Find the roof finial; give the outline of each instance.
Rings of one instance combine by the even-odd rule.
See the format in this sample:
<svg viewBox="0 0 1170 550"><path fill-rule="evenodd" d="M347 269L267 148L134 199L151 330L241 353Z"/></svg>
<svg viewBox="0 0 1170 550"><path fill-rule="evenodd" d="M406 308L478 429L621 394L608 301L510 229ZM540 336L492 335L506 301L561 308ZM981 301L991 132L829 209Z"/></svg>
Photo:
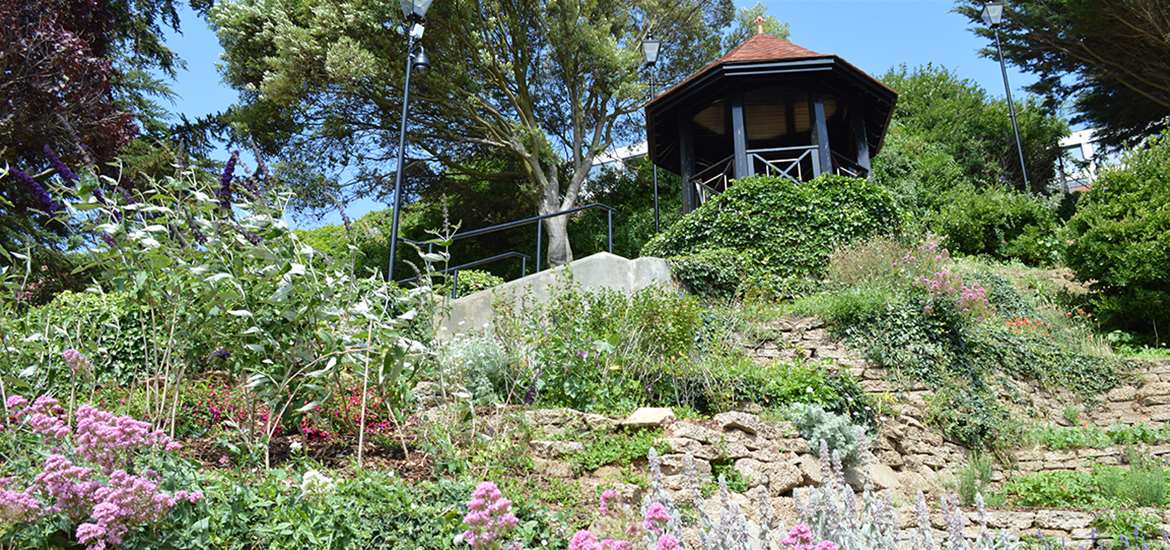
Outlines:
<svg viewBox="0 0 1170 550"><path fill-rule="evenodd" d="M763 15L759 15L755 18L754 22L756 26L756 34L759 35L764 33L764 27L765 19Z"/></svg>

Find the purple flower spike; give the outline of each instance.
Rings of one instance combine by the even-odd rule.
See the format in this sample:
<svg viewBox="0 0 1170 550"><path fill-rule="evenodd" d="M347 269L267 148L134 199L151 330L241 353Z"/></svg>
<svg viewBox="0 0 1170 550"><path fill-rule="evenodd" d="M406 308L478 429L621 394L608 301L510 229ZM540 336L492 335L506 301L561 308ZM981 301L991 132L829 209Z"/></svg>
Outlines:
<svg viewBox="0 0 1170 550"><path fill-rule="evenodd" d="M219 203L222 209L227 210L231 210L232 190L231 186L236 163L239 155L239 151L234 151L226 163L220 178L221 185L218 194Z"/></svg>
<svg viewBox="0 0 1170 550"><path fill-rule="evenodd" d="M68 182L75 182L79 181L79 176L66 165L49 145L45 144L43 148L43 152L59 175Z"/></svg>
<svg viewBox="0 0 1170 550"><path fill-rule="evenodd" d="M11 171L15 177L23 183L26 188L36 199L38 203L38 207L51 215L56 213L62 208L59 204L55 202L44 187L29 175L17 168L12 168Z"/></svg>

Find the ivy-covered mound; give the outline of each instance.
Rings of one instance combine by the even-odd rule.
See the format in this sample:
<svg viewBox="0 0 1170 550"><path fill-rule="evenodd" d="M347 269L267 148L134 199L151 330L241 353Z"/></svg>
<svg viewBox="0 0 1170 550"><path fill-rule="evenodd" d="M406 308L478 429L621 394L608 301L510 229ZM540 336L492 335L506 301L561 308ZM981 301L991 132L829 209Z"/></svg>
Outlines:
<svg viewBox="0 0 1170 550"><path fill-rule="evenodd" d="M732 294L746 272L775 280L819 275L830 253L839 246L876 235L889 233L900 227L900 218L894 200L885 189L861 179L827 175L806 183L797 183L778 177L755 176L738 180L725 192L714 197L647 244L642 254L671 258L681 281L694 289L719 294Z"/></svg>

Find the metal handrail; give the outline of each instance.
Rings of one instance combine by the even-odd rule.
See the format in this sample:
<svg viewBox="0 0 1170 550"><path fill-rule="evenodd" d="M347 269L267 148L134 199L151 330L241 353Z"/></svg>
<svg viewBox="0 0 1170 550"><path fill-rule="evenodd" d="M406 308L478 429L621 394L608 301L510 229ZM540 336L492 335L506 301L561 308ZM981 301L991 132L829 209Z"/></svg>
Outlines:
<svg viewBox="0 0 1170 550"><path fill-rule="evenodd" d="M484 235L535 223L537 227L537 237L534 273L541 271L543 236L543 226L540 222L551 218L568 215L595 208L600 208L606 210L607 220L607 246L609 254L613 252L613 207L600 203L592 203L552 213L539 215L467 231L455 233L448 238L452 241ZM403 241L420 247L425 244L429 251L433 251L433 243L411 240L404 237L398 237ZM398 281L405 282L410 280Z"/></svg>
<svg viewBox="0 0 1170 550"><path fill-rule="evenodd" d="M521 259L522 277L526 276L527 272L527 263L530 256L517 251L509 251L497 255L461 264L454 266L450 266L438 272L441 274L452 273L452 282L451 297L455 299L458 295L458 274L460 270L481 266L501 260L517 257ZM422 274L398 281L398 283L408 283L418 280ZM417 244L411 240L411 244Z"/></svg>

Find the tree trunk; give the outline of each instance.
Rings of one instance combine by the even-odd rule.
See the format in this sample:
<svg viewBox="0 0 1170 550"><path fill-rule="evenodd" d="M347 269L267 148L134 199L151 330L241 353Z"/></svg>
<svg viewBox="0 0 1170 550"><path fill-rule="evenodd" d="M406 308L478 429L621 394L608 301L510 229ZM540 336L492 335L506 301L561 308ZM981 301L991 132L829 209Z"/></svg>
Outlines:
<svg viewBox="0 0 1170 550"><path fill-rule="evenodd" d="M560 216L543 220L548 243L547 250L547 260L550 267L560 266L573 261L573 257L567 230L568 216Z"/></svg>

